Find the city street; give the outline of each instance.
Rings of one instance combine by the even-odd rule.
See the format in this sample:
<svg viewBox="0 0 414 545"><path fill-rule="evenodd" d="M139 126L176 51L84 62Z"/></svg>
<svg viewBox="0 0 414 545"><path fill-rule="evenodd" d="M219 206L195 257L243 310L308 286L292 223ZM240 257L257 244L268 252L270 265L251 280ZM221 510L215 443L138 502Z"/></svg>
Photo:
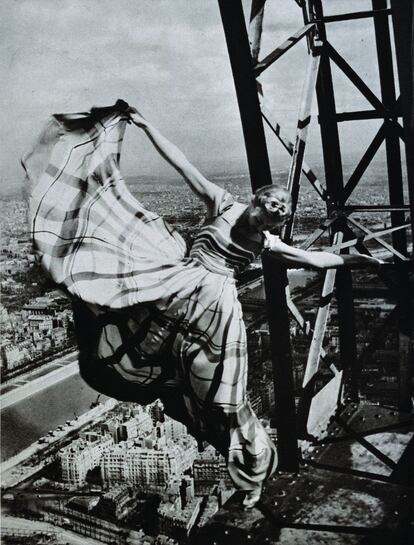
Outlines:
<svg viewBox="0 0 414 545"><path fill-rule="evenodd" d="M16 378L11 384L8 383L3 386L3 392L7 387L6 393L1 393L1 409L3 409L61 380L76 373L78 370L77 360L78 356L78 351L73 351L55 359L44 366L31 372L23 377Z"/></svg>
<svg viewBox="0 0 414 545"><path fill-rule="evenodd" d="M7 535L11 535L11 531L14 530L27 531L32 533L39 532L51 532L57 534L59 542L63 544L67 543L71 545L102 545L102 542L80 535L66 529L61 528L45 522L30 520L25 519L2 514L2 526L1 528L2 536Z"/></svg>

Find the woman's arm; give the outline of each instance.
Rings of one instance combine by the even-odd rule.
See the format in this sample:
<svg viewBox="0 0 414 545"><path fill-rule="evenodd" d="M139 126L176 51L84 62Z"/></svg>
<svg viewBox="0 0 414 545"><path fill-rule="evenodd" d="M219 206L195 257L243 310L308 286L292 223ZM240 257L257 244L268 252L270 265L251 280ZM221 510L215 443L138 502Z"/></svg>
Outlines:
<svg viewBox="0 0 414 545"><path fill-rule="evenodd" d="M180 173L193 191L198 196L203 200L208 207L214 207L214 204L221 199L223 191L220 187L206 179L188 160L178 147L171 143L167 138L162 135L160 131L147 122L137 110L131 109L130 117L133 123L144 130L156 149L165 160L172 165L175 170Z"/></svg>
<svg viewBox="0 0 414 545"><path fill-rule="evenodd" d="M286 244L277 237L270 237L267 247L270 251L270 255L280 262L292 267L310 267L320 269L326 269L344 266L361 267L372 265L380 266L382 261L373 257L367 256L360 254L336 254L325 251L308 251L293 247Z"/></svg>

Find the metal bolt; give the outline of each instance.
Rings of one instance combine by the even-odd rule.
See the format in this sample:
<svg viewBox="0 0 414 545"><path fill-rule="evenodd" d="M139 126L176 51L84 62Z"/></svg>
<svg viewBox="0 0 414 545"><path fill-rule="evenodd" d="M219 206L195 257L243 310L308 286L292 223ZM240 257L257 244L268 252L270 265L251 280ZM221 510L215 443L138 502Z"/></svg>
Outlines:
<svg viewBox="0 0 414 545"><path fill-rule="evenodd" d="M274 506L277 506L279 504L277 503L279 502L275 501L273 502Z"/></svg>

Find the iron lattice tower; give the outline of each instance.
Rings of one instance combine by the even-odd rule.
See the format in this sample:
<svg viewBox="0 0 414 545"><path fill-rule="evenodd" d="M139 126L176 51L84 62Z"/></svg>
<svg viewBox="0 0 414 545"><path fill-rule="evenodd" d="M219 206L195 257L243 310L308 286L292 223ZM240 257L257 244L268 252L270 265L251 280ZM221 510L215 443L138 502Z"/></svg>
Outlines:
<svg viewBox="0 0 414 545"><path fill-rule="evenodd" d="M398 331L399 369L398 408L403 411L411 411L413 300L410 272L409 242L414 230L414 178L413 45L413 6L411 0L371 0L372 10L325 16L323 0L295 0L296 7L302 10L304 26L259 61L261 39L266 0L252 0L249 30L247 34L241 1L218 0L237 94L253 191L272 182L264 126L265 122L291 156L291 161L287 185L292 194L294 212L297 206L302 180L307 180L314 188L316 197L325 202L326 218L301 246L310 250L322 235L329 233L332 251L347 253L354 246L361 254L371 254L366 242L374 240L392 255L393 261L379 271L379 276L391 292L396 303L389 320L396 319ZM361 354L357 354L353 291L353 275L350 269L330 270L326 273L315 324L311 329L289 295L286 269L267 255L262 258L276 398L275 422L278 428L280 469L296 471L299 465L298 436L307 432L307 424L319 370L325 356L324 341L331 297L335 289L338 309L341 373L335 372L324 397L336 398L334 404L326 398L333 414L337 411L344 390L349 401L358 402L360 370L363 362L375 349L375 339ZM293 142L287 138L267 107L259 76L301 40L307 40L308 65L304 79L295 137ZM332 44L329 38L329 23L355 20L369 17L374 27L381 96L377 96L363 79ZM341 153L343 144L339 136L339 123L362 120L380 119L380 127L349 177L345 179ZM383 142L385 145L387 170L388 204L350 205L348 201ZM310 347L298 411L295 406L289 314L293 316L310 340ZM326 183L321 182L304 160L313 97L316 93ZM371 105L371 109L337 112L332 64L336 66ZM379 231L373 231L354 217L356 212L364 214L372 212L388 214L391 220L390 226ZM295 219L294 214L284 233L285 240L292 240ZM403 192L403 165L404 161L408 186L408 203ZM396 94L395 77L397 73L400 95ZM391 235L391 243L384 239Z"/></svg>

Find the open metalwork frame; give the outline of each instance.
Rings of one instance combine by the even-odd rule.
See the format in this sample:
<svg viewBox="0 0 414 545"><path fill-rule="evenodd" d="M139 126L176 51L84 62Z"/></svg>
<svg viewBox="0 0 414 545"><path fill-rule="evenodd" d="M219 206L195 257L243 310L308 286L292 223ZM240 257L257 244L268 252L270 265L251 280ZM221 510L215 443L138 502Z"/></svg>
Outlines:
<svg viewBox="0 0 414 545"><path fill-rule="evenodd" d="M251 180L253 190L272 182L264 125L266 123L291 157L287 186L292 194L294 212L297 206L302 180L307 180L315 191L316 198L324 200L327 216L301 246L305 249L311 249L324 233L328 233L332 252L348 253L351 246L361 253L369 255L367 241L374 240L392 255L393 260L377 273L393 294L397 305L389 317L397 321L399 341L399 385L397 405L401 411L411 410L411 380L413 368L413 299L410 272L412 264L408 252L408 239L414 232L414 218L411 212L414 208L413 33L413 6L410 0L371 0L372 10L324 16L322 0L292 0L292 8L302 10L304 26L260 60L260 48L266 0L252 0L249 29L247 33L241 0L218 0L239 104ZM290 297L286 268L275 262L269 254L262 258L276 399L275 420L278 431L279 468L286 471L297 471L299 463L298 437L307 431L309 413L315 393L315 383L325 358L325 333L332 296L335 289L338 311L341 372L332 367L333 377L318 395L320 403L325 391L327 396L335 397L332 416L342 407L344 392L349 401L358 402L360 369L364 358L374 349L370 345L359 357L357 353L352 278L352 272L349 268L327 270L314 326L310 327ZM303 84L295 138L293 142L286 136L267 103L258 77L301 40L307 40L308 64ZM333 22L349 21L369 17L374 26L381 97L377 96L357 72L334 47L328 37L327 27ZM348 179L344 179L338 124L344 122L379 118L381 125ZM385 144L389 201L386 205L349 205L348 201L383 142ZM290 328L290 314L310 339L310 349L303 381L299 409L295 405ZM325 185L321 182L304 159L314 93L317 101L325 174ZM336 66L371 105L372 109L342 112L336 110L332 63ZM355 218L354 212L373 212L390 213L391 226L379 231L373 231ZM405 147L406 174L408 183L408 203L404 199L402 142ZM284 231L284 240L291 241L295 223L295 213ZM394 73L398 74L400 97L396 93ZM385 235L391 235L391 243L383 239Z"/></svg>

